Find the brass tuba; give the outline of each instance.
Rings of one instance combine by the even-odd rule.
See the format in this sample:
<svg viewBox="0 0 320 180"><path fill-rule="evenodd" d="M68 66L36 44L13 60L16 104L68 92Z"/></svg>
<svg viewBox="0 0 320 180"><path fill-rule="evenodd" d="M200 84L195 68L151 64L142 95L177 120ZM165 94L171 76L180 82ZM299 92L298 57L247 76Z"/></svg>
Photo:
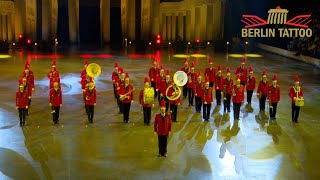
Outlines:
<svg viewBox="0 0 320 180"><path fill-rule="evenodd" d="M188 79L188 78L187 74L183 71L178 71L174 74L173 81L174 84L172 84L166 89L166 93L165 94L168 99L169 100L173 101L178 99L181 95L181 91L180 87L185 85L187 83ZM174 91L171 96L168 96L168 91L170 88L174 88L175 85L176 87Z"/></svg>
<svg viewBox="0 0 320 180"><path fill-rule="evenodd" d="M100 77L101 72L101 68L98 64L94 63L91 63L87 66L86 71L87 75L93 78L93 83L95 88L95 83L94 78L98 77L99 75Z"/></svg>

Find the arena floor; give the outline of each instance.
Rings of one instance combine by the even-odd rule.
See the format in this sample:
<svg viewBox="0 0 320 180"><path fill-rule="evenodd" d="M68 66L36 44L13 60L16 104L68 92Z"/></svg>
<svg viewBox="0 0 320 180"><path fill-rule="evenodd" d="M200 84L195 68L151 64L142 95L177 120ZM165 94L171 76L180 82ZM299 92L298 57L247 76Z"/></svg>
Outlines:
<svg viewBox="0 0 320 180"><path fill-rule="evenodd" d="M269 121L268 114L259 114L258 100L254 93L252 107L242 104L239 122L233 120L233 111L226 115L214 103L210 122L202 122L202 115L195 112L194 107L188 106L187 100L183 99L178 109L178 122L174 123L168 144L168 158L158 157L157 137L153 132L153 126L144 126L142 112L138 104L138 92L143 86L143 80L152 64L150 56L154 55L158 56L165 69L170 69L172 74L183 65L183 58L177 58L172 51L166 50L142 54L132 53L128 50L123 52L73 52L55 55L21 52L12 52L10 57L1 56L0 63L1 74L0 81L0 179L161 179L278 179L318 179L320 175L318 164L320 160L320 112L318 108L320 104L320 70L313 66L278 56L264 53L262 58L248 58L247 66L253 65L256 78L260 79L262 70L266 69L270 81L273 73L277 73L281 92L281 101L278 107L277 120ZM128 72L132 83L136 87L135 100L131 107L130 124L124 124L117 108L113 93L111 75L115 61ZM89 63L94 62L101 66L103 72L96 80L98 98L93 124L88 124L83 102L79 75L83 67L83 58L89 58ZM18 113L15 108L15 92L18 86L17 81L23 71L24 62L31 59L31 68L35 75L35 89L26 127L19 127ZM48 97L49 92L47 74L51 67L51 58L57 58L57 69L60 73L63 95L63 104L60 116L60 124L52 125ZM288 92L293 83L296 73L298 73L304 93L306 106L301 109L298 125L291 122L291 106ZM234 73L236 68L240 64L241 58L227 58L222 54L214 54L210 51L199 51L205 55L213 56L215 68L220 63L224 70L228 65ZM207 57L193 57L189 60L196 63L196 71L203 70L207 65ZM152 118L159 110L157 103L152 111ZM189 51L188 56L195 53Z"/></svg>

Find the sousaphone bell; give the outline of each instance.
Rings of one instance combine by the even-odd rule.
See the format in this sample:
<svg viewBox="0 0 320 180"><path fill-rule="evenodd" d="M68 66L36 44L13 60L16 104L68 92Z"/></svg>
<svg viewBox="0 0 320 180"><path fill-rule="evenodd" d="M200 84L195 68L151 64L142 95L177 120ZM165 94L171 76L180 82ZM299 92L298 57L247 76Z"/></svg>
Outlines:
<svg viewBox="0 0 320 180"><path fill-rule="evenodd" d="M165 94L168 100L174 101L178 99L181 95L181 91L180 87L184 86L187 82L188 81L188 77L186 73L183 71L178 71L174 74L173 78L173 82L174 84L171 84L166 90L166 94ZM172 89L174 85L178 86L177 87L174 92L173 92L171 96L168 96L168 91L171 87Z"/></svg>
<svg viewBox="0 0 320 180"><path fill-rule="evenodd" d="M86 71L87 75L93 78L95 78L99 76L100 76L101 72L101 68L98 64L94 63L91 63L87 66ZM95 82L93 79L93 81L95 87Z"/></svg>

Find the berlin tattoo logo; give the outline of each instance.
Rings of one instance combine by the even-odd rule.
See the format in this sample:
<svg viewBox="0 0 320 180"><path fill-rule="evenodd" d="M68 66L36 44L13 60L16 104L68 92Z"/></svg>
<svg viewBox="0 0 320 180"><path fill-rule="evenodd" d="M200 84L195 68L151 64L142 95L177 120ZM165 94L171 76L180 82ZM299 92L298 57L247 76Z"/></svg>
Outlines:
<svg viewBox="0 0 320 180"><path fill-rule="evenodd" d="M241 21L245 24L245 28L243 28L241 33L242 37L285 37L283 38L292 37L312 37L312 30L307 26L311 21L311 15L299 15L287 21L287 15L289 11L286 9L281 9L279 5L276 9L270 9L268 12L268 20L266 21L259 17L255 15L242 15L242 19ZM261 26L269 25L267 24L274 25L280 25L285 26L283 25L294 26L290 28L280 27L282 28L263 28ZM256 28L260 26L261 28Z"/></svg>

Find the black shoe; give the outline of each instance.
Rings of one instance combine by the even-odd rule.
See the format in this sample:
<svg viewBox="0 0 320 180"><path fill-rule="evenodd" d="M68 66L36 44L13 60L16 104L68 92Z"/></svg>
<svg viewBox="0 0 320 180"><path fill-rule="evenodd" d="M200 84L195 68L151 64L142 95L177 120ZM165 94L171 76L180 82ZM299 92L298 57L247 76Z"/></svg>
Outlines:
<svg viewBox="0 0 320 180"><path fill-rule="evenodd" d="M167 157L167 154L165 154L162 156Z"/></svg>
<svg viewBox="0 0 320 180"><path fill-rule="evenodd" d="M22 126L22 122L20 122L20 128Z"/></svg>

